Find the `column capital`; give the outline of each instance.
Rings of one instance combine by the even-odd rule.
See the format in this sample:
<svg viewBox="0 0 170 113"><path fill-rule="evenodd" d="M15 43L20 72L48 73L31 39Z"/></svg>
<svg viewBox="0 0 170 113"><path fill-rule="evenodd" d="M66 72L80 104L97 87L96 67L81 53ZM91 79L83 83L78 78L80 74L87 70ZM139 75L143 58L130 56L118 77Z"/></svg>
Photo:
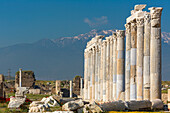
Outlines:
<svg viewBox="0 0 170 113"><path fill-rule="evenodd" d="M160 27L161 25L161 16L163 8L161 7L151 7L150 9L149 7L151 18L151 26L154 27Z"/></svg>
<svg viewBox="0 0 170 113"><path fill-rule="evenodd" d="M126 33L130 33L131 28L130 27L130 23L126 23L125 26L126 29Z"/></svg>
<svg viewBox="0 0 170 113"><path fill-rule="evenodd" d="M137 27L136 22L132 22L131 25L131 32L132 30L136 31L137 29Z"/></svg>
<svg viewBox="0 0 170 113"><path fill-rule="evenodd" d="M113 39L116 39L117 37L116 33L111 34L113 35Z"/></svg>
<svg viewBox="0 0 170 113"><path fill-rule="evenodd" d="M117 39L118 38L124 38L125 36L125 31L123 30L116 30Z"/></svg>
<svg viewBox="0 0 170 113"><path fill-rule="evenodd" d="M151 15L149 14L145 14L144 17L144 21L145 25L151 24L150 23L151 19Z"/></svg>
<svg viewBox="0 0 170 113"><path fill-rule="evenodd" d="M142 17L138 17L137 19L136 17L137 27L141 27L144 26L144 18Z"/></svg>

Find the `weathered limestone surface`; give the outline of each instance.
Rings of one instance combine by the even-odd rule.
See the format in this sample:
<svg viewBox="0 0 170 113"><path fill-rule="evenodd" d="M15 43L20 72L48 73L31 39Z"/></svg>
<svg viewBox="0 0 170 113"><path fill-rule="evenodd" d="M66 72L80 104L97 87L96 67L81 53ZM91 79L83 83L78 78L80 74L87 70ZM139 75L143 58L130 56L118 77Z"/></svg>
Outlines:
<svg viewBox="0 0 170 113"><path fill-rule="evenodd" d="M22 87L28 87L33 88L35 84L36 79L35 78L34 72L32 71L22 71L22 75L21 79ZM19 87L19 72L20 71L16 72L15 81L15 88Z"/></svg>
<svg viewBox="0 0 170 113"><path fill-rule="evenodd" d="M116 31L117 35L117 100L124 100L125 97L123 96L125 96L123 92L125 92L125 78L124 65L124 61L125 63L124 58L124 43L125 31L121 30L118 30Z"/></svg>
<svg viewBox="0 0 170 113"><path fill-rule="evenodd" d="M5 94L4 89L4 75L2 74L0 74L0 97L4 98L5 96L5 95L4 92Z"/></svg>
<svg viewBox="0 0 170 113"><path fill-rule="evenodd" d="M126 103L128 107L127 108L128 110L133 111L145 110L149 111L147 110L151 110L152 105L151 101L147 100L143 100L139 101L127 101Z"/></svg>
<svg viewBox="0 0 170 113"><path fill-rule="evenodd" d="M124 111L126 107L123 101L119 100L120 101L115 101L106 103L100 104L100 108L104 111Z"/></svg>
<svg viewBox="0 0 170 113"><path fill-rule="evenodd" d="M161 17L162 9L164 8L158 7L159 8L151 7L153 8L149 8L151 17L151 32L150 49L150 83L151 81L150 88L151 88L150 93L150 99L153 100L157 99L161 99L161 82L162 78L161 71Z"/></svg>
<svg viewBox="0 0 170 113"><path fill-rule="evenodd" d="M157 99L151 101L152 103L152 109L155 110L162 110L163 109L163 105L164 105L162 101L163 100Z"/></svg>
<svg viewBox="0 0 170 113"><path fill-rule="evenodd" d="M137 100L143 100L143 54L144 38L144 18L142 17L140 17L136 19L137 23L137 73L136 71L137 77Z"/></svg>
<svg viewBox="0 0 170 113"><path fill-rule="evenodd" d="M143 92L144 90L143 95L144 93L143 98L145 100L150 100L150 37L151 27L150 18L151 20L150 14L146 14L144 20L145 24L144 22L144 60L143 65L144 63L143 70L143 80L144 88Z"/></svg>
<svg viewBox="0 0 170 113"><path fill-rule="evenodd" d="M126 64L125 73L125 100L128 101L130 100L130 58L131 52L130 54L131 46L131 32L130 27L131 29L130 24L125 24L126 30L126 62L125 66Z"/></svg>
<svg viewBox="0 0 170 113"><path fill-rule="evenodd" d="M116 100L117 100L117 99L116 92L117 94L116 87L116 83L117 79L116 81L117 75L117 38L116 33L113 33L113 36L114 40L113 38L114 43L113 50L113 99Z"/></svg>
<svg viewBox="0 0 170 113"><path fill-rule="evenodd" d="M136 100L136 50L137 44L136 46L137 40L137 29L136 22L132 22L131 25L131 58L130 63L131 61L130 74L131 72L130 81L130 100Z"/></svg>
<svg viewBox="0 0 170 113"><path fill-rule="evenodd" d="M109 101L110 94L109 96L110 90L110 83L109 85L110 81L110 37L106 37L107 44L106 53L106 101Z"/></svg>
<svg viewBox="0 0 170 113"><path fill-rule="evenodd" d="M73 94L73 90L72 92L73 88L72 89L73 85L72 87L72 81L70 81L70 98L74 97L72 96Z"/></svg>
<svg viewBox="0 0 170 113"><path fill-rule="evenodd" d="M170 111L170 89L168 89L168 108Z"/></svg>

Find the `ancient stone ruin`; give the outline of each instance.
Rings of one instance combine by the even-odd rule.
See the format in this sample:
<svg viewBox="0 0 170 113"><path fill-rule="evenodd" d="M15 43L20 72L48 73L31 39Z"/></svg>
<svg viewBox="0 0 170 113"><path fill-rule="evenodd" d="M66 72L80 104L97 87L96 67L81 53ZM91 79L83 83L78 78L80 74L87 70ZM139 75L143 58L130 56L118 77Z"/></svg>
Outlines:
<svg viewBox="0 0 170 113"><path fill-rule="evenodd" d="M154 101L155 103L160 102L156 100L161 98L161 77L162 79L161 70L161 14L163 8L159 7L153 7L149 8L150 12L142 11L147 5L135 5L134 10L131 11L131 15L126 20L125 29L126 27L126 32L123 30L117 30L111 36L107 37L97 35L88 42L86 48L84 52L84 89L84 100L92 101L105 102L121 100L126 101L131 101L138 100L136 101L147 100ZM126 37L126 44L125 41L125 35Z"/></svg>
<svg viewBox="0 0 170 113"><path fill-rule="evenodd" d="M21 80L22 84L21 87L24 87L33 88L36 80L35 77L34 72L32 71L22 71L22 75ZM16 89L19 85L19 78L20 80L19 76L19 72L20 71L16 72L15 81L15 87Z"/></svg>
<svg viewBox="0 0 170 113"><path fill-rule="evenodd" d="M1 98L5 98L4 83L4 75L0 74L0 96Z"/></svg>

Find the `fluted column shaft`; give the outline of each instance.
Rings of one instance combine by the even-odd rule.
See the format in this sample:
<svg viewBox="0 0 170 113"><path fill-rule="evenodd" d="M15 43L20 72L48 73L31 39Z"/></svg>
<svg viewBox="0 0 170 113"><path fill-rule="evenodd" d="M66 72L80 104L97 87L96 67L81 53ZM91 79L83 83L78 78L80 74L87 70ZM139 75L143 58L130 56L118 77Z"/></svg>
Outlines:
<svg viewBox="0 0 170 113"><path fill-rule="evenodd" d="M102 41L101 46L101 54L100 52L101 56L101 57L100 61L101 63L100 70L100 101L103 101L103 77L104 79L103 74L103 66L104 68L103 63L103 53L104 55L103 49L103 45L104 45Z"/></svg>
<svg viewBox="0 0 170 113"><path fill-rule="evenodd" d="M87 99L88 96L88 52L84 52L84 96L83 97L86 101L88 98Z"/></svg>
<svg viewBox="0 0 170 113"><path fill-rule="evenodd" d="M137 23L137 100L143 100L143 55L144 39L144 18L141 17L136 19Z"/></svg>
<svg viewBox="0 0 170 113"><path fill-rule="evenodd" d="M150 80L151 84L150 89L151 87L150 94L151 100L160 99L161 99L161 82L162 78L161 71L161 18L162 8L156 7L151 7L153 8L149 8L151 17L151 31L150 54L150 77L151 75Z"/></svg>
<svg viewBox="0 0 170 113"><path fill-rule="evenodd" d="M90 61L90 102L92 99L92 80L93 66L93 50L91 48Z"/></svg>
<svg viewBox="0 0 170 113"><path fill-rule="evenodd" d="M116 100L117 98L116 93L117 93L116 89L116 85L117 71L117 40L115 32L113 35L114 39L113 40L114 45L113 48L113 99Z"/></svg>
<svg viewBox="0 0 170 113"><path fill-rule="evenodd" d="M143 65L144 64L143 68L143 72L144 76L143 74L144 91L143 96L145 97L142 99L146 100L150 100L150 39L151 25L150 21L151 17L150 19L150 14L146 14L144 20L144 61Z"/></svg>
<svg viewBox="0 0 170 113"><path fill-rule="evenodd" d="M96 48L94 48L96 47L92 48L92 53L93 51L92 58L92 101L96 100L95 99L95 70L96 56Z"/></svg>
<svg viewBox="0 0 170 113"><path fill-rule="evenodd" d="M130 100L136 100L136 51L137 43L136 45L137 39L137 31L136 22L132 22L131 25L131 61L130 59L131 64L130 71L131 69L130 74L131 72L130 79Z"/></svg>
<svg viewBox="0 0 170 113"><path fill-rule="evenodd" d="M110 80L110 86L109 84L110 88L110 92L109 101L112 101L113 99L113 43L114 45L113 40L113 36L111 36L110 41L110 77L109 82Z"/></svg>
<svg viewBox="0 0 170 113"><path fill-rule="evenodd" d="M106 56L106 101L109 101L109 97L110 95L109 96L110 88L110 84L109 86L110 81L109 83L110 79L110 37L106 37L107 43Z"/></svg>
<svg viewBox="0 0 170 113"><path fill-rule="evenodd" d="M95 57L96 55L95 60L95 100L99 99L98 98L98 65L99 67L98 60L98 46L96 46L96 50L95 55L96 53Z"/></svg>
<svg viewBox="0 0 170 113"><path fill-rule="evenodd" d="M72 81L70 81L70 98L74 97L72 95L73 92L72 91Z"/></svg>
<svg viewBox="0 0 170 113"><path fill-rule="evenodd" d="M124 65L124 42L125 32L122 30L118 30L116 31L117 35L117 99L120 100L124 100L124 95L125 97L124 93L125 89L125 80Z"/></svg>
<svg viewBox="0 0 170 113"><path fill-rule="evenodd" d="M130 57L131 53L130 55L131 45L131 35L130 24L126 23L128 24L125 24L126 30L126 62L125 66L126 64L125 73L125 100L128 101L130 100Z"/></svg>
<svg viewBox="0 0 170 113"><path fill-rule="evenodd" d="M105 39L103 42L103 100L105 103L106 99L106 54L107 46L107 42Z"/></svg>

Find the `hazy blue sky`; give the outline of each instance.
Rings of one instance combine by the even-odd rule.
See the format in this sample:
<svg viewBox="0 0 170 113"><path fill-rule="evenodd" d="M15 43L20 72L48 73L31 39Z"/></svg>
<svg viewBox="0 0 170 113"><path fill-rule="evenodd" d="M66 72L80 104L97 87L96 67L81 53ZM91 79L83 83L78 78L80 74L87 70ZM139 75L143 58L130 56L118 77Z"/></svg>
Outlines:
<svg viewBox="0 0 170 113"><path fill-rule="evenodd" d="M155 6L159 6L163 7L162 22L162 31L170 32L170 0L0 0L0 47L11 45L23 42L28 43L34 42L40 39L45 38L52 38L52 39L65 36L72 36L77 35L81 33L85 33L93 29L124 29L125 19L130 16L130 12L133 8L135 4L147 4L146 11L150 7Z"/></svg>

